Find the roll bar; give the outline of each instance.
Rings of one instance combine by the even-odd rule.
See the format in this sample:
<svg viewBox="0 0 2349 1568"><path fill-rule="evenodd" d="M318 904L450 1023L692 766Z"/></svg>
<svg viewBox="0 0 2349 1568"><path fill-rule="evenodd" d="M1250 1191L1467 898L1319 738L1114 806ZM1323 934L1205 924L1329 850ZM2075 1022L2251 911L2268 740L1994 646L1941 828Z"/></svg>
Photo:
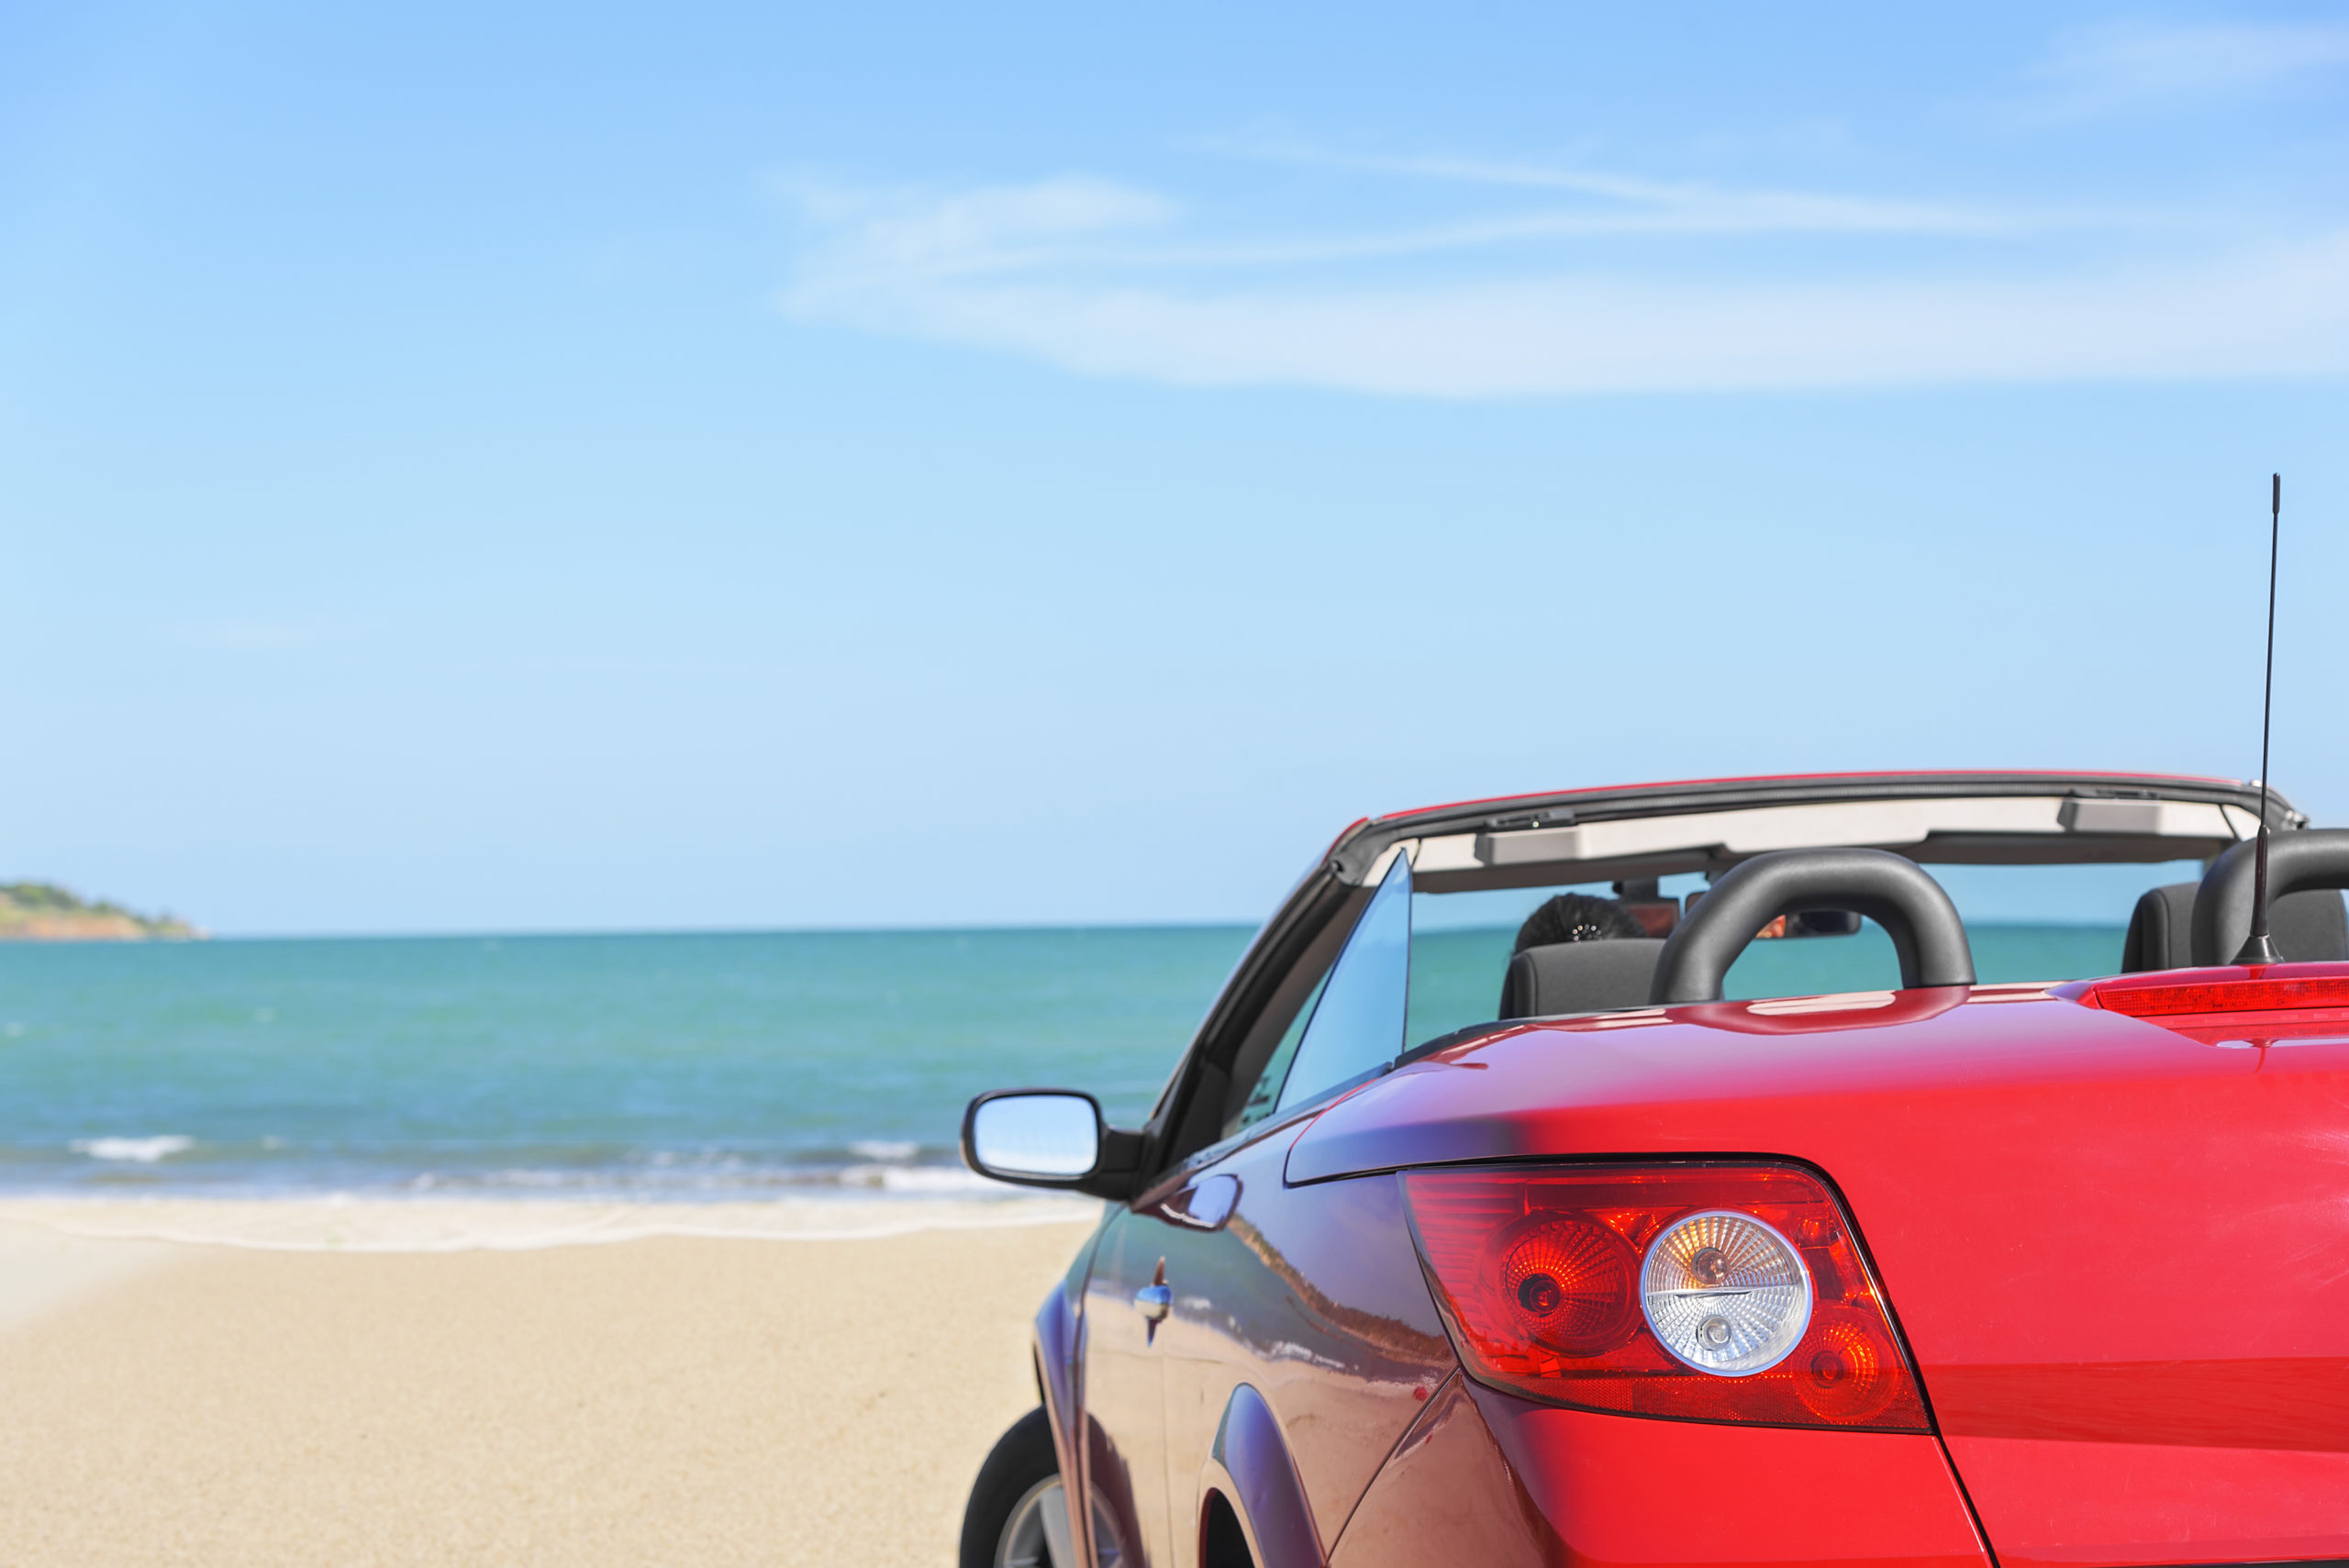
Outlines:
<svg viewBox="0 0 2349 1568"><path fill-rule="evenodd" d="M2196 894L2191 915L2191 959L2197 967L2232 964L2250 929L2257 841L2244 840L2221 853L2205 875ZM2292 893L2349 888L2349 829L2329 828L2280 832L2269 835L2269 906Z"/></svg>
<svg viewBox="0 0 2349 1568"><path fill-rule="evenodd" d="M1727 971L1765 925L1780 915L1826 908L1852 910L1876 921L1894 941L1904 989L1973 984L1976 974L1963 922L1943 887L1916 863L1898 854L1880 850L1840 848L1783 851L1754 856L1724 873L1668 939L1659 957L1650 997L1653 1006L1720 1000Z"/></svg>

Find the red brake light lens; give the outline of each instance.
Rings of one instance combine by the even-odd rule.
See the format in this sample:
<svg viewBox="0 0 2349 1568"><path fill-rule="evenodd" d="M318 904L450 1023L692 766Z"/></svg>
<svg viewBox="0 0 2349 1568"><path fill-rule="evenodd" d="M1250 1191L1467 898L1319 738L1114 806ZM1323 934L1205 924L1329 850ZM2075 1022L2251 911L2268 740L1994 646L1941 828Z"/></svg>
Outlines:
<svg viewBox="0 0 2349 1568"><path fill-rule="evenodd" d="M1427 1170L1402 1174L1415 1238L1463 1366L1486 1385L1546 1403L1609 1412L1701 1420L1907 1431L1931 1429L1916 1380L1839 1206L1815 1176L1790 1166L1676 1166Z"/></svg>
<svg viewBox="0 0 2349 1568"><path fill-rule="evenodd" d="M2323 1012L2349 1008L2349 966L2309 964L2187 972L2099 981L2079 997L2090 1006L2139 1018L2245 1013Z"/></svg>

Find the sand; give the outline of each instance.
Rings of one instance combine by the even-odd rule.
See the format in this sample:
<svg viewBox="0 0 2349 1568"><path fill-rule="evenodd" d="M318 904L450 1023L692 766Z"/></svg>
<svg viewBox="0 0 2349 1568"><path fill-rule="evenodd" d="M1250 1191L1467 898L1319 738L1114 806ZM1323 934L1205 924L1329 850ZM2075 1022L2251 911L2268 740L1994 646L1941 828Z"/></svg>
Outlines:
<svg viewBox="0 0 2349 1568"><path fill-rule="evenodd" d="M1028 1322L1084 1236L1087 1208L1050 1201L1015 1206L858 1204L675 1206L17 1202L0 1203L0 1378L13 1418L0 1426L0 1561L17 1568L53 1563L852 1563L935 1567L952 1562L963 1494L989 1446L1032 1403Z"/></svg>

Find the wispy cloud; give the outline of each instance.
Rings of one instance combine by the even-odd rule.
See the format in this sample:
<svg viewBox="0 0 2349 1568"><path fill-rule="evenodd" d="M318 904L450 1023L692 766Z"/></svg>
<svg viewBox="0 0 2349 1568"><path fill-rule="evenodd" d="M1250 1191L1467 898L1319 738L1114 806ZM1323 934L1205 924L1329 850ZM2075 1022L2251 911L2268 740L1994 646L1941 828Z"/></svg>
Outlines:
<svg viewBox="0 0 2349 1568"><path fill-rule="evenodd" d="M1697 181L1663 181L1565 163L1436 154L1381 154L1349 151L1279 133L1259 132L1197 139L1191 146L1253 161L1525 192L1557 193L1597 200L1600 209L1543 215L1564 232L1810 233L1994 235L2087 221L2078 214L2051 215L1837 194L1765 188L1739 189Z"/></svg>
<svg viewBox="0 0 2349 1568"><path fill-rule="evenodd" d="M2040 263L2004 251L1994 276L1953 254L1936 270L1887 271L1842 245L1793 278L1753 282L1719 270L1643 274L1584 246L1553 251L1501 250L1471 277L1410 267L1399 280L1372 282L1326 261L1511 242L1572 233L1576 214L1529 215L1379 234L1217 242L1193 239L1176 201L1126 183L1075 177L930 196L826 186L799 190L812 238L782 305L799 320L1008 351L1085 373L1194 384L1292 384L1447 398L1674 389L1782 388L1953 382L2342 373L2349 371L2349 230L2234 253ZM1844 197L1781 197L1594 176L1628 204L1704 215L1688 232L1720 233L1725 211L1767 212L1781 230L1842 209ZM2022 232L1944 227L1943 236Z"/></svg>
<svg viewBox="0 0 2349 1568"><path fill-rule="evenodd" d="M1250 156L1277 156L1375 172L1567 195L1577 200L1446 220L1322 232L1202 239L1182 228L1183 207L1164 195L1117 182L1079 175L941 195L853 187L798 178L777 184L810 221L817 239L793 298L804 309L841 285L861 291L885 282L1026 273L1067 267L1194 271L1276 268L1495 250L1575 239L1649 237L1854 235L1988 238L2142 220L2077 213L2053 215L1793 191L1733 189L1543 166L1445 159L1350 158L1248 145Z"/></svg>
<svg viewBox="0 0 2349 1568"><path fill-rule="evenodd" d="M1020 271L1097 254L1101 237L1163 226L1178 215L1176 205L1159 195L1119 183L1082 176L1068 176L1020 185L982 187L941 195L846 185L798 177L777 182L779 193L793 200L859 273L869 279L930 279Z"/></svg>
<svg viewBox="0 0 2349 1568"><path fill-rule="evenodd" d="M2165 107L2229 96L2349 65L2349 25L2334 23L2238 23L2179 24L2126 21L2064 33L2034 72L2045 95L2025 107L2028 117L2053 119L2079 118L2117 112Z"/></svg>

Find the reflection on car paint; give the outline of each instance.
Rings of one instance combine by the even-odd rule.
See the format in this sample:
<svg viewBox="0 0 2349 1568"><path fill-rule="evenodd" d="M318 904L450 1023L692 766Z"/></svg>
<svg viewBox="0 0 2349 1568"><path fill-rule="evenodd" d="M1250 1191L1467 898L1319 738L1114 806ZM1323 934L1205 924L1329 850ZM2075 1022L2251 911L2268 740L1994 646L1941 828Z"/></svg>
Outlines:
<svg viewBox="0 0 2349 1568"><path fill-rule="evenodd" d="M1208 1230L1219 1229L1229 1218L1239 1198L1240 1178L1229 1173L1219 1173L1204 1177L1159 1203L1158 1209L1162 1217L1195 1229Z"/></svg>
<svg viewBox="0 0 2349 1568"><path fill-rule="evenodd" d="M1460 1375L1454 1374L1427 1401L1421 1417L1405 1435L1340 1534L1330 1553L1331 1568L1407 1568L1433 1563L1484 1564L1553 1561L1559 1555L1556 1539L1503 1457Z"/></svg>
<svg viewBox="0 0 2349 1568"><path fill-rule="evenodd" d="M1259 1392L1282 1428L1324 1551L1397 1439L1418 1418L1426 1396L1457 1366L1412 1250L1394 1178L1382 1175L1302 1191L1284 1186L1279 1174L1290 1138L1275 1135L1231 1153L1197 1184L1231 1176L1235 1206L1221 1229L1209 1231L1163 1218L1152 1221L1179 1298L1158 1340L1164 1353L1166 1437L1170 1460L1208 1451L1232 1390L1244 1384ZM1170 1476L1174 1514L1198 1505L1196 1476ZM1173 1568L1194 1568L1195 1545L1177 1534Z"/></svg>

